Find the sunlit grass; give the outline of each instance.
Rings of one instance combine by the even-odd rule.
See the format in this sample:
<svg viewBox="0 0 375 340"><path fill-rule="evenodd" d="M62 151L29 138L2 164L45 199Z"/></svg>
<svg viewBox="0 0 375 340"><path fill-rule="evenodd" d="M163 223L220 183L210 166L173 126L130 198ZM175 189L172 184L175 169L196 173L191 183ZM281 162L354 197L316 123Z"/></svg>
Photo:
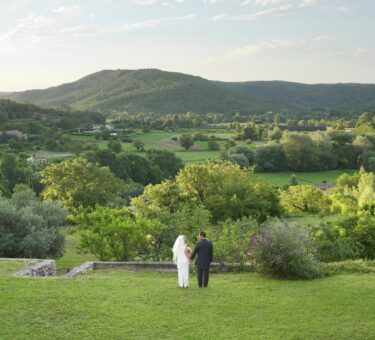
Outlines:
<svg viewBox="0 0 375 340"><path fill-rule="evenodd" d="M373 337L375 326L373 298L375 294L375 274L347 274L311 281L288 281L268 279L256 274L212 274L209 289L200 290L196 286L195 277L191 277L191 287L185 290L178 288L176 274L170 273L105 271L88 274L74 280L59 278L46 279L16 278L12 276L12 265L15 271L20 266L0 262L0 290L1 294L0 315L0 338L9 339L142 339L299 339L369 339Z"/></svg>

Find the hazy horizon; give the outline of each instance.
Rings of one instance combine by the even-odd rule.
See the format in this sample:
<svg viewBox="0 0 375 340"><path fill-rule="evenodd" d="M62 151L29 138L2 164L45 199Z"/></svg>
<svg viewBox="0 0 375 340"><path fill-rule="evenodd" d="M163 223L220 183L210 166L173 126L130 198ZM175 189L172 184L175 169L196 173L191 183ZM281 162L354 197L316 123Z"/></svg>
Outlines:
<svg viewBox="0 0 375 340"><path fill-rule="evenodd" d="M159 0L129 0L120 2L112 0L13 0L2 3L0 15L0 92L8 92L47 88L71 82L104 69L132 69L157 68L165 71L180 72L218 81L259 81L276 80L297 82L309 84L326 83L375 83L375 44L370 33L375 32L375 24L372 18L375 8L375 3L368 0Z"/></svg>

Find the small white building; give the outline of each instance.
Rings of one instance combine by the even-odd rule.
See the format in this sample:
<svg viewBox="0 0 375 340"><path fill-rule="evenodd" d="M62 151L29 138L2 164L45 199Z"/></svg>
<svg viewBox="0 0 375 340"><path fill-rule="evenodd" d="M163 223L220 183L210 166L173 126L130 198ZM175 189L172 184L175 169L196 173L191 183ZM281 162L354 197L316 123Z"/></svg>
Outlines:
<svg viewBox="0 0 375 340"><path fill-rule="evenodd" d="M47 161L48 160L44 157L40 155L32 155L31 157L27 158L27 163L30 165L42 165L46 163Z"/></svg>

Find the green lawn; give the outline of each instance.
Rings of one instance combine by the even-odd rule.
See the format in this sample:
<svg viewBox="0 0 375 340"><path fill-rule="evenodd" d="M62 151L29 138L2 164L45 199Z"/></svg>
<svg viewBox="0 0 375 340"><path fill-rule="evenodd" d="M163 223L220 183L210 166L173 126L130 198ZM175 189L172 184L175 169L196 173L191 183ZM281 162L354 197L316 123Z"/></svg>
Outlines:
<svg viewBox="0 0 375 340"><path fill-rule="evenodd" d="M67 232L69 228L65 227L61 227L60 231L65 237L65 251L63 257L56 260L56 264L57 268L60 273L64 273L73 268L82 264L87 261L92 261L97 260L94 255L86 254L79 254L76 248L78 243L78 233L72 234Z"/></svg>
<svg viewBox="0 0 375 340"><path fill-rule="evenodd" d="M369 339L374 337L375 321L374 317L375 274L346 274L313 281L289 281L264 278L257 274L212 274L209 289L198 290L193 276L190 289L178 289L175 274L168 273L109 271L96 272L71 280L61 278L43 279L12 277L11 273L22 266L18 263L0 262L0 339L139 339L287 339Z"/></svg>
<svg viewBox="0 0 375 340"><path fill-rule="evenodd" d="M325 181L328 183L334 184L339 176L343 173L347 173L352 174L359 170L351 169L346 169L342 170L333 171L311 172L301 172L269 173L256 173L255 175L260 178L270 183L275 186L282 186L290 183L290 179L293 174L295 174L300 185L301 184L312 184L321 182Z"/></svg>

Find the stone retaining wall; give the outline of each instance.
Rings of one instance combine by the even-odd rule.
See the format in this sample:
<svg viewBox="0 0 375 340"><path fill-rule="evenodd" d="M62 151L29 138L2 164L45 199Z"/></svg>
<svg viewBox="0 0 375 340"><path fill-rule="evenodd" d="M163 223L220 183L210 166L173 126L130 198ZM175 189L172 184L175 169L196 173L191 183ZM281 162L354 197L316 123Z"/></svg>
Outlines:
<svg viewBox="0 0 375 340"><path fill-rule="evenodd" d="M56 274L56 268L55 261L53 260L44 260L40 262L29 266L15 273L16 276L22 276L41 277L46 277L55 276Z"/></svg>
<svg viewBox="0 0 375 340"><path fill-rule="evenodd" d="M125 270L130 270L139 271L146 270L155 271L168 272L172 272L176 271L176 265L172 263L162 262L94 262L94 270L116 269Z"/></svg>
<svg viewBox="0 0 375 340"><path fill-rule="evenodd" d="M74 278L89 271L95 270L94 269L94 263L92 262L87 262L82 265L73 269L66 274L65 275L66 278Z"/></svg>
<svg viewBox="0 0 375 340"><path fill-rule="evenodd" d="M93 270L118 270L141 271L171 272L177 272L176 264L169 262L111 262L99 261L97 262L87 262L80 266L73 269L64 276L67 278L74 278L88 271ZM211 263L211 271L216 272L225 272L229 271L230 266L223 264L215 263Z"/></svg>
<svg viewBox="0 0 375 340"><path fill-rule="evenodd" d="M140 271L145 270L164 272L176 272L177 268L175 264L171 262L109 262L100 261L92 263L94 264L94 270L116 269ZM211 270L214 271L224 272L228 271L228 266L224 264L216 263L211 263Z"/></svg>

